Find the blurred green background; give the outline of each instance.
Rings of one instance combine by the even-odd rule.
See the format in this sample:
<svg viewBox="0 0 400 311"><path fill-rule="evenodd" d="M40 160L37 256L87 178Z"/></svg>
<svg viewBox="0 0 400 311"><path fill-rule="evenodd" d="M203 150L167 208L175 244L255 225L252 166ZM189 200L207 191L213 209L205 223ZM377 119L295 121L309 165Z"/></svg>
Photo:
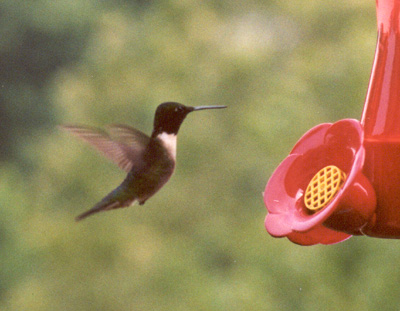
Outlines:
<svg viewBox="0 0 400 311"><path fill-rule="evenodd" d="M358 0L252 0L248 1L216 0L197 1L191 0L150 1L50 0L25 1L1 0L0 8L0 310L378 310L395 310L400 303L398 292L400 273L390 265L400 259L399 241L357 237L333 246L300 247L286 240L270 238L263 225L266 210L262 200L262 193L269 176L302 134L319 123L360 117L367 88L376 42L375 2ZM102 127L110 123L125 123L150 133L156 106L163 101L177 101L189 105L229 105L227 110L201 112L188 116L180 131L177 170L168 184L144 205L96 215L81 223L74 223L74 217L93 205L123 180L125 174L88 146L56 128L59 123L76 123Z"/></svg>

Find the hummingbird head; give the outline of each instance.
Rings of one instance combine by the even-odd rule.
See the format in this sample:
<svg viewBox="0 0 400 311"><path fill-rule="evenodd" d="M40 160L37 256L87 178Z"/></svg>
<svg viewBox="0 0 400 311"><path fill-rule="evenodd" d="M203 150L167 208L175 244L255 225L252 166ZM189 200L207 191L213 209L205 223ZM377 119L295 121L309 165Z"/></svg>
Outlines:
<svg viewBox="0 0 400 311"><path fill-rule="evenodd" d="M215 109L226 108L226 106L201 106L193 107L174 102L166 102L161 104L157 107L154 120L154 124L153 135L157 135L164 132L168 134L177 134L182 123L188 114L193 111L208 109Z"/></svg>

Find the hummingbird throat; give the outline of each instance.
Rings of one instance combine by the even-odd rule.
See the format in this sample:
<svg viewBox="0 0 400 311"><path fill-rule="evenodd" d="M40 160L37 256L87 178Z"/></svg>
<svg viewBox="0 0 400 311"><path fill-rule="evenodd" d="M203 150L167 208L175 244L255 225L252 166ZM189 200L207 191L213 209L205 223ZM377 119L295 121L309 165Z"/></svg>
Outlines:
<svg viewBox="0 0 400 311"><path fill-rule="evenodd" d="M175 160L176 157L176 153L177 135L175 134L171 134L164 132L160 133L162 134L157 135L157 138L160 139L164 146Z"/></svg>

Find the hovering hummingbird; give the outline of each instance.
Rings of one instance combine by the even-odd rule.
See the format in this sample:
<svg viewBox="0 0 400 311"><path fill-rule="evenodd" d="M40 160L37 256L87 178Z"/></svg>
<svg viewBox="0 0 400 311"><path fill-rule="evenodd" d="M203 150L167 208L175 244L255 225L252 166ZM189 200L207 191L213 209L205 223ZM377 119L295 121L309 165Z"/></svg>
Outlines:
<svg viewBox="0 0 400 311"><path fill-rule="evenodd" d="M75 218L77 222L95 213L129 206L136 202L142 205L159 190L169 179L174 171L176 160L176 137L180 127L185 118L190 112L208 109L217 109L226 108L226 106L202 106L192 107L173 102L167 102L159 105L156 110L155 114L153 130L150 137L137 129L124 125L110 125L107 132L94 128L82 126L65 125L61 127L89 143L127 172L125 180L93 207Z"/></svg>

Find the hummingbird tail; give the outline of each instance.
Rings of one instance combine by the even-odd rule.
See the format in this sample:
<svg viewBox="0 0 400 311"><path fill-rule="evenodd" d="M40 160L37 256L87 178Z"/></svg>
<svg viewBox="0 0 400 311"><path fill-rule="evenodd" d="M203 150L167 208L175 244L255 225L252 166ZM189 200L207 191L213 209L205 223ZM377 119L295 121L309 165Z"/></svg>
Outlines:
<svg viewBox="0 0 400 311"><path fill-rule="evenodd" d="M81 214L76 217L75 218L76 221L80 221L93 214L103 211L125 207L130 206L133 201L134 200L126 201L119 201L115 199L114 192L112 192L104 198L92 208Z"/></svg>
<svg viewBox="0 0 400 311"><path fill-rule="evenodd" d="M104 204L103 201L101 201L92 208L74 218L76 219L74 220L78 221L82 220L91 215L99 212L103 211L120 207L122 207L123 206L119 206L119 202L117 201L110 204Z"/></svg>

